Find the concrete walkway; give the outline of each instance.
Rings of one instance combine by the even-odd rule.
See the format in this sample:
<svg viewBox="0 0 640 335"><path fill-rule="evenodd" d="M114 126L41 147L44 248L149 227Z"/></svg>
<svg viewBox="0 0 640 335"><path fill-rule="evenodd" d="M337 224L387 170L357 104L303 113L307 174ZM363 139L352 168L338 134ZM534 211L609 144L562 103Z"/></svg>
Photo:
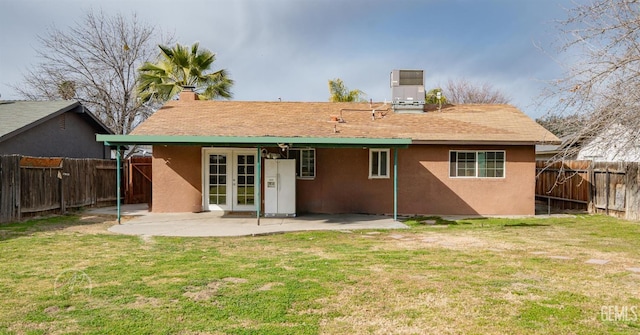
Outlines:
<svg viewBox="0 0 640 335"><path fill-rule="evenodd" d="M224 215L214 212L192 213L149 213L145 205L124 205L121 209L122 216L132 216L120 224L110 227L109 231L117 233L131 235L200 237L211 236L247 236L296 231L376 229L400 229L409 227L386 216L349 214L339 215L305 215L293 218L261 218L258 226L256 218L245 215ZM116 215L116 207L90 209L88 213L107 215Z"/></svg>

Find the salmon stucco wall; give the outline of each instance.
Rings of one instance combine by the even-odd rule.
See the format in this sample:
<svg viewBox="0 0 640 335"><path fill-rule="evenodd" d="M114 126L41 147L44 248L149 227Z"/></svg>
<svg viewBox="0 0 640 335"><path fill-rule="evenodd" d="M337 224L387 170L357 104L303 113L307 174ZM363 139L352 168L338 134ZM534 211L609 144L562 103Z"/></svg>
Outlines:
<svg viewBox="0 0 640 335"><path fill-rule="evenodd" d="M153 212L198 212L202 210L202 173L201 148L189 146L167 146L157 145L153 147L153 159L152 163L153 175L153 181L152 190L153 194L152 209Z"/></svg>
<svg viewBox="0 0 640 335"><path fill-rule="evenodd" d="M316 152L316 177L312 180L299 179L296 184L297 213L363 213L376 214L393 213L393 178L379 179L369 179L369 150L360 148L338 149L328 149L318 148ZM389 168L392 172L393 161L391 159ZM393 157L392 150L389 155Z"/></svg>
<svg viewBox="0 0 640 335"><path fill-rule="evenodd" d="M535 186L535 152L533 146L473 146L415 145L398 151L398 213L410 215L419 214L444 215L533 215L535 208L534 190ZM389 214L393 212L393 149L390 153L390 179L368 179L369 149L316 149L316 178L312 180L297 180L297 212L302 213L354 213ZM506 178L449 178L449 150L504 150L506 154Z"/></svg>
<svg viewBox="0 0 640 335"><path fill-rule="evenodd" d="M408 148L398 150L398 213L409 215L420 214L435 215L532 215L535 211L535 146L473 146L413 145ZM390 178L380 179L370 179L368 175L369 163L369 150L360 148L317 148L316 153L316 177L311 180L297 179L297 213L354 213L389 214L393 212L393 148L390 152ZM202 152L200 147L180 146L154 146L153 163L153 212L197 212L202 210ZM449 150L504 150L506 155L505 178L449 178Z"/></svg>
<svg viewBox="0 0 640 335"><path fill-rule="evenodd" d="M413 146L399 151L399 179L398 186L399 190L398 209L401 214L497 215L535 215L535 150L533 145L529 146L431 146ZM449 150L462 150L481 151L504 150L506 159L505 178L449 178Z"/></svg>

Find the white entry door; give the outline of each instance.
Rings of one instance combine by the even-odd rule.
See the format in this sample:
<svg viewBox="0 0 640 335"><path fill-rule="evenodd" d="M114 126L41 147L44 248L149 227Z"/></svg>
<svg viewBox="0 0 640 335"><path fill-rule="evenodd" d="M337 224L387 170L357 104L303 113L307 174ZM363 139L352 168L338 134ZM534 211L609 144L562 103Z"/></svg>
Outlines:
<svg viewBox="0 0 640 335"><path fill-rule="evenodd" d="M203 183L203 191L205 210L246 211L251 211L256 209L256 191L257 187L256 182L256 150L248 149L204 149L203 158L204 170Z"/></svg>

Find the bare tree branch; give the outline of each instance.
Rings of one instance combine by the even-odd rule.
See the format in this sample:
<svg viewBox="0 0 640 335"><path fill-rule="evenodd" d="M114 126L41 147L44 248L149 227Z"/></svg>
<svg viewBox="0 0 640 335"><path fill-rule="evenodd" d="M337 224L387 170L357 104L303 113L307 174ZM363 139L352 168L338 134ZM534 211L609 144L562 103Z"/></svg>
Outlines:
<svg viewBox="0 0 640 335"><path fill-rule="evenodd" d="M575 125L566 125L573 130L565 141L561 154L555 157L556 160L574 156L580 148L597 142L603 148L610 151L615 151L614 156L624 159L626 151L637 149L640 144L640 3L635 0L599 0L586 4L578 4L573 8L568 10L568 18L559 23L560 43L559 53L566 55L570 60L563 77L552 82L544 97L554 104L549 116L581 115L582 122L577 129L573 129Z"/></svg>
<svg viewBox="0 0 640 335"><path fill-rule="evenodd" d="M449 79L444 86L443 91L449 102L456 104L504 104L509 103L509 98L500 91L487 82L479 83L473 83L465 79L456 79L458 80Z"/></svg>
<svg viewBox="0 0 640 335"><path fill-rule="evenodd" d="M154 28L141 22L135 14L128 17L119 14L108 16L101 12L87 11L80 22L64 30L52 26L44 36L37 36L41 46L37 51L41 62L25 73L22 83L13 86L24 98L34 100L53 100L62 98L59 88L62 83L73 83L75 90L75 99L79 100L117 134L127 134L139 123L148 117L154 111L151 107L140 102L136 97L137 68L146 61L153 59L157 44L169 42L172 38L162 41Z"/></svg>

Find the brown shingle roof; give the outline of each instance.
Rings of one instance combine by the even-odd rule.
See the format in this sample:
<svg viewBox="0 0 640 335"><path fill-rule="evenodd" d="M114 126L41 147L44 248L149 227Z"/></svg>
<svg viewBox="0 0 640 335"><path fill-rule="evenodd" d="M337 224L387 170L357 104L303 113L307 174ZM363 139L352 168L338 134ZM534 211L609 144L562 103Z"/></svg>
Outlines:
<svg viewBox="0 0 640 335"><path fill-rule="evenodd" d="M370 103L293 102L195 101L170 101L131 133L133 135L231 136L248 137L266 136L320 138L410 138L415 142L444 142L448 141L481 142L489 141L508 142L551 143L560 141L556 137L515 107L508 105L464 105L443 107L441 111L434 110L423 113L394 113L389 104L379 108L373 121ZM332 122L330 116L342 116L344 123ZM373 107L383 105L377 102Z"/></svg>

